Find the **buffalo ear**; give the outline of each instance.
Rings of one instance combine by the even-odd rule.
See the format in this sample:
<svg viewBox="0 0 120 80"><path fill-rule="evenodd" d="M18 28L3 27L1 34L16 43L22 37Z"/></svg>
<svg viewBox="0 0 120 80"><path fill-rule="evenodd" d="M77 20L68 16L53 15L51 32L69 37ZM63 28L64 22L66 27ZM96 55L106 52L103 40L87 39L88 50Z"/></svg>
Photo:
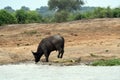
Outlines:
<svg viewBox="0 0 120 80"><path fill-rule="evenodd" d="M33 54L34 55L37 53L32 51L31 51Z"/></svg>

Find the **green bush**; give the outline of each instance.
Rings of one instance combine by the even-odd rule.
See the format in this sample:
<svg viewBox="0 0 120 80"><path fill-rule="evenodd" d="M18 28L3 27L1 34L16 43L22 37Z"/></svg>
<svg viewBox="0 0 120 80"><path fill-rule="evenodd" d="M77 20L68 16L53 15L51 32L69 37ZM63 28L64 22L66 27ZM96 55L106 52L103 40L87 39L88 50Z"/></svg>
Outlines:
<svg viewBox="0 0 120 80"><path fill-rule="evenodd" d="M21 23L23 24L24 23L37 23L42 22L42 17L38 12L34 11L27 11L20 9L22 10L17 10L16 12L16 16L18 23L22 24Z"/></svg>
<svg viewBox="0 0 120 80"><path fill-rule="evenodd" d="M112 59L108 60L101 60L93 62L91 65L96 66L111 66L120 65L120 59Z"/></svg>
<svg viewBox="0 0 120 80"><path fill-rule="evenodd" d="M43 18L37 11L33 11L24 9L17 10L11 13L7 12L9 11L4 10L0 10L0 26L6 24L12 24L17 23L21 24L28 23L41 23L39 22L47 23L56 22L60 22L58 23L63 22L77 20L86 19L101 18L120 18L120 8L113 8L113 9L109 7L105 8L97 7L99 8L97 8L94 10L87 12L85 12L81 13L80 11L74 12L76 11L71 12L67 12L70 10L59 10L55 12L57 13L52 12L54 13L50 13L53 14L46 17L44 16Z"/></svg>
<svg viewBox="0 0 120 80"><path fill-rule="evenodd" d="M55 22L55 20L54 16L47 16L49 17L44 17L43 20L44 23L50 23Z"/></svg>
<svg viewBox="0 0 120 80"><path fill-rule="evenodd" d="M27 12L21 9L22 10L17 10L16 13L17 22L21 24L26 23L27 17Z"/></svg>
<svg viewBox="0 0 120 80"><path fill-rule="evenodd" d="M15 17L15 16L4 10L0 10L0 26L6 24L13 24L17 22L16 18Z"/></svg>
<svg viewBox="0 0 120 80"><path fill-rule="evenodd" d="M38 12L34 11L29 11L28 10L27 15L26 23L37 23L42 22L42 16L40 16L40 14Z"/></svg>
<svg viewBox="0 0 120 80"><path fill-rule="evenodd" d="M113 17L118 18L120 18L120 8L116 8L112 10Z"/></svg>
<svg viewBox="0 0 120 80"><path fill-rule="evenodd" d="M85 18L87 17L83 14L79 13L80 14L76 14L76 17L75 15L74 20L80 20L84 18Z"/></svg>
<svg viewBox="0 0 120 80"><path fill-rule="evenodd" d="M66 11L58 11L60 12L56 12L54 18L55 18L55 22L60 22L58 23L63 22L67 21L67 20L69 13Z"/></svg>
<svg viewBox="0 0 120 80"><path fill-rule="evenodd" d="M104 8L99 7L97 8L92 12L90 13L92 14L87 14L90 16L94 18L119 18L120 16L120 8L111 9L110 7Z"/></svg>

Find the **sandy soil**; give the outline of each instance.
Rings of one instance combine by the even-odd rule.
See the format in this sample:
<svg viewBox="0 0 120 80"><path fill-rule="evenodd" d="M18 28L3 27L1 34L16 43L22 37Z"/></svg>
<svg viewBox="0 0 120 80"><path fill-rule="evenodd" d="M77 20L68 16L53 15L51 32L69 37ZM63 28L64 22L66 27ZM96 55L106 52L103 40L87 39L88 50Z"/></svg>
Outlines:
<svg viewBox="0 0 120 80"><path fill-rule="evenodd" d="M19 62L32 61L34 60L31 50L36 51L38 45L42 38L46 37L51 35L58 34L62 35L65 39L65 51L63 59L57 59L57 56L58 52L52 52L49 59L50 59L50 62L59 63L57 62L63 63L65 62L66 63L85 62L90 62L96 60L103 59L120 58L120 18L114 18L108 19L110 18L105 18L103 19L94 19L82 20L70 22L63 23L45 24L40 24L36 23L30 24L17 24L2 26L0 26L0 64L14 63ZM42 58L42 61L44 61L44 55Z"/></svg>

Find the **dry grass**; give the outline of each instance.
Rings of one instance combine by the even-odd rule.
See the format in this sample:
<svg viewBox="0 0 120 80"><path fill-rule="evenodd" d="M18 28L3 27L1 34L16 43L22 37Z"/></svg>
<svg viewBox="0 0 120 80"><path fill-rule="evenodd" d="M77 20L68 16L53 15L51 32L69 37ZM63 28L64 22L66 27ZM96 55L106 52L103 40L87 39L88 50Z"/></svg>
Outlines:
<svg viewBox="0 0 120 80"><path fill-rule="evenodd" d="M65 39L65 52L63 61L64 60L69 60L67 61L72 60L81 58L81 62L88 62L100 59L107 59L116 58L120 58L120 19L118 18L113 18L109 19L93 19L76 21L63 23L45 24L36 24L38 23L30 24L17 24L2 26L0 28L0 64L11 63L25 61L33 61L33 57L31 53L31 49L32 50L36 51L36 49L41 39L48 36L56 34L58 34L62 35ZM55 57L57 56L56 52L52 52L50 59L51 62L58 61L60 61ZM42 57L42 60L44 60L44 57Z"/></svg>

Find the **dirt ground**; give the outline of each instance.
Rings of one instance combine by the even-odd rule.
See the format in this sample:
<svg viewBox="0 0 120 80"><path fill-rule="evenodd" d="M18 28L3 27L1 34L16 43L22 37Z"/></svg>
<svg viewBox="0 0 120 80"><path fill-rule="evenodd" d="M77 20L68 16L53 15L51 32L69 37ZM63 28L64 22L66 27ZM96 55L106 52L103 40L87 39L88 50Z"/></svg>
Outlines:
<svg viewBox="0 0 120 80"><path fill-rule="evenodd" d="M31 52L31 50L36 51L38 45L42 38L56 34L59 34L63 36L65 39L65 51L63 59L58 59L57 56L58 52L55 51L51 53L50 58L49 57L50 62L59 63L71 63L85 62L89 62L101 59L105 60L108 59L116 58L120 58L120 18L110 18L112 19L106 18L102 18L104 19L92 19L75 21L62 23L41 24L36 23L30 24L15 24L3 26L0 26L0 64L16 63L19 62L34 61L34 58ZM45 61L44 56L43 56L41 60L43 62Z"/></svg>

